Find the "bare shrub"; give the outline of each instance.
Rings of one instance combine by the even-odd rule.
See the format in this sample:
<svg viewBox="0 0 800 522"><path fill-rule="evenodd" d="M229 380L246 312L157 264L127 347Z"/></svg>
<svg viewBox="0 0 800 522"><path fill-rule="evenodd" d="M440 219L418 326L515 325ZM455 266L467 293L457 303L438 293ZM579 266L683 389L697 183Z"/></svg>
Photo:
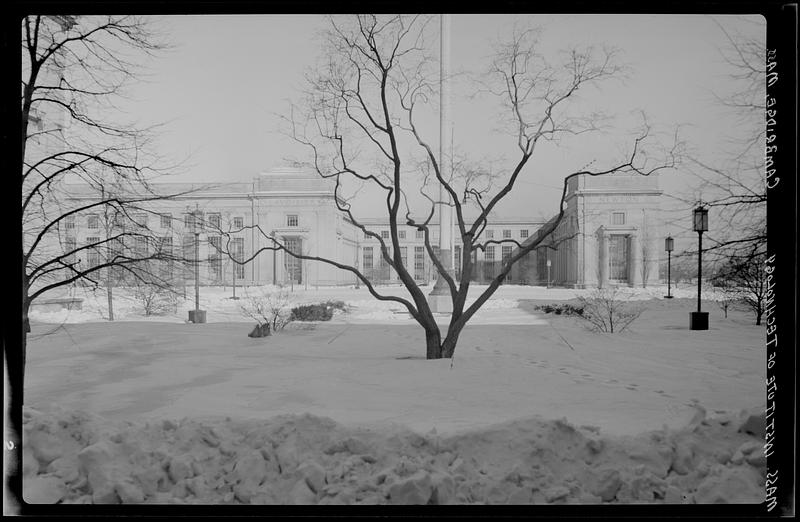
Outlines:
<svg viewBox="0 0 800 522"><path fill-rule="evenodd" d="M584 312L579 316L591 330L599 332L618 333L623 331L634 321L639 317L644 310L641 306L632 305L624 300L626 294L621 288L613 287L593 290L588 296L579 296L578 299Z"/></svg>
<svg viewBox="0 0 800 522"><path fill-rule="evenodd" d="M276 291L261 288L257 290L246 290L244 302L240 305L240 309L244 314L253 319L262 327L268 325L273 332L282 330L292 319L292 313L290 293L283 289Z"/></svg>
<svg viewBox="0 0 800 522"><path fill-rule="evenodd" d="M133 292L133 298L140 304L145 316L164 315L177 312L178 297L176 291L172 288L151 284L141 283L134 287Z"/></svg>

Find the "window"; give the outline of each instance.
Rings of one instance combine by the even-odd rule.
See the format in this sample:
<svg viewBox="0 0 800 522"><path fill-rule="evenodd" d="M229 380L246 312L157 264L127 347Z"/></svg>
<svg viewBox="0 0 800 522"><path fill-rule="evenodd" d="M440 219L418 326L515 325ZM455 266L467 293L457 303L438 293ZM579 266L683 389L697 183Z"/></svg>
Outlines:
<svg viewBox="0 0 800 522"><path fill-rule="evenodd" d="M490 229L487 229L486 232L486 237L490 239L492 239L494 236L494 231Z"/></svg>
<svg viewBox="0 0 800 522"><path fill-rule="evenodd" d="M460 278L461 264L461 245L454 245L454 271L457 278Z"/></svg>
<svg viewBox="0 0 800 522"><path fill-rule="evenodd" d="M232 239L232 254L234 259L241 262L244 258L244 238L237 237ZM244 275L245 269L244 264L234 263L234 274L237 279L244 279L245 273Z"/></svg>
<svg viewBox="0 0 800 522"><path fill-rule="evenodd" d="M242 229L243 227L243 217L234 217L233 220L233 225L234 229Z"/></svg>
<svg viewBox="0 0 800 522"><path fill-rule="evenodd" d="M524 239L528 237L529 234L528 229L521 229L520 232L520 238Z"/></svg>
<svg viewBox="0 0 800 522"><path fill-rule="evenodd" d="M625 213L623 212L616 212L612 213L612 224L615 225L624 225L625 223Z"/></svg>
<svg viewBox="0 0 800 522"><path fill-rule="evenodd" d="M484 277L487 279L493 279L495 274L495 247L492 245L486 247L484 255Z"/></svg>
<svg viewBox="0 0 800 522"><path fill-rule="evenodd" d="M415 234L416 239L424 239L424 232L425 231L417 229L419 230L416 230L416 236Z"/></svg>
<svg viewBox="0 0 800 522"><path fill-rule="evenodd" d="M400 247L401 261L403 265L403 266L407 266L407 247Z"/></svg>
<svg viewBox="0 0 800 522"><path fill-rule="evenodd" d="M161 237L161 243L160 247L162 255L167 259L162 259L159 267L161 278L168 280L172 278L173 274L172 250L173 242L172 237Z"/></svg>
<svg viewBox="0 0 800 522"><path fill-rule="evenodd" d="M208 240L210 245L209 252L209 260L213 256L217 256L221 250L221 236L209 236Z"/></svg>
<svg viewBox="0 0 800 522"><path fill-rule="evenodd" d="M370 236L368 231L366 230L364 230L364 239L368 239L372 236Z"/></svg>
<svg viewBox="0 0 800 522"><path fill-rule="evenodd" d="M399 239L405 239L406 237L406 232L405 230L401 230L397 233L399 234Z"/></svg>
<svg viewBox="0 0 800 522"><path fill-rule="evenodd" d="M161 253L165 256L171 256L173 253L172 247L173 245L173 241L172 237L166 236L161 238Z"/></svg>
<svg viewBox="0 0 800 522"><path fill-rule="evenodd" d="M147 227L148 221L148 217L146 213L139 213L135 215L135 221L139 226L143 227Z"/></svg>
<svg viewBox="0 0 800 522"><path fill-rule="evenodd" d="M220 214L218 213L210 213L208 217L208 221L210 226L217 229L220 227Z"/></svg>
<svg viewBox="0 0 800 522"><path fill-rule="evenodd" d="M504 229L503 232L503 238L506 239L510 239L512 236L512 231L509 229Z"/></svg>
<svg viewBox="0 0 800 522"><path fill-rule="evenodd" d="M65 261L67 263L75 263L75 256L74 251L77 246L76 238L72 237L65 238L64 246L65 254L66 254Z"/></svg>
<svg viewBox="0 0 800 522"><path fill-rule="evenodd" d="M134 240L134 252L136 257L143 258L148 256L148 249L147 238L143 237L136 237Z"/></svg>
<svg viewBox="0 0 800 522"><path fill-rule="evenodd" d="M96 214L92 214L88 216L87 221L87 227L90 229L98 229L99 227L99 221L100 223L99 216Z"/></svg>
<svg viewBox="0 0 800 522"><path fill-rule="evenodd" d="M287 226L290 227L297 227L298 225L298 216L296 215L287 215Z"/></svg>
<svg viewBox="0 0 800 522"><path fill-rule="evenodd" d="M123 213L118 211L114 214L113 221L113 225L117 227L122 227L124 223L124 219L125 217Z"/></svg>
<svg viewBox="0 0 800 522"><path fill-rule="evenodd" d="M167 213L168 214L161 214L160 218L161 226L162 229L170 229L172 224L172 218L171 214Z"/></svg>
<svg viewBox="0 0 800 522"><path fill-rule="evenodd" d="M195 218L193 213L188 213L184 215L184 227L188 229L193 229L195 225Z"/></svg>
<svg viewBox="0 0 800 522"><path fill-rule="evenodd" d="M414 278L417 280L424 280L424 247L420 246L414 246Z"/></svg>
<svg viewBox="0 0 800 522"><path fill-rule="evenodd" d="M75 219L74 215L68 215L70 216L65 216L64 221L65 229L67 230L71 230L75 228Z"/></svg>
<svg viewBox="0 0 800 522"><path fill-rule="evenodd" d="M182 240L182 251L183 259L187 261L184 265L184 278L189 279L194 279L194 270L193 263L195 260L195 255L194 234L184 234Z"/></svg>
<svg viewBox="0 0 800 522"><path fill-rule="evenodd" d="M387 257L391 258L392 256L391 248L387 248L386 251L386 256L383 255L383 251L381 248L381 254L379 257L380 263L380 267L383 271L384 270L388 267L388 263L386 259L386 257Z"/></svg>
<svg viewBox="0 0 800 522"><path fill-rule="evenodd" d="M512 253L512 248L514 248L510 245L504 245L503 244L501 253L502 255L502 262L505 264L510 257Z"/></svg>
<svg viewBox="0 0 800 522"><path fill-rule="evenodd" d="M364 247L363 252L363 267L365 271L373 268L373 247Z"/></svg>
<svg viewBox="0 0 800 522"><path fill-rule="evenodd" d="M215 256L209 259L209 277L213 280L218 281L222 279L222 261L219 256Z"/></svg>
<svg viewBox="0 0 800 522"><path fill-rule="evenodd" d="M97 249L97 247L92 247L87 249L87 263L89 268L97 267L101 262L101 258L100 253ZM86 244L88 245L100 242L100 237L86 237Z"/></svg>
<svg viewBox="0 0 800 522"><path fill-rule="evenodd" d="M388 230L382 230L381 233L381 237L384 239L389 239L390 235Z"/></svg>

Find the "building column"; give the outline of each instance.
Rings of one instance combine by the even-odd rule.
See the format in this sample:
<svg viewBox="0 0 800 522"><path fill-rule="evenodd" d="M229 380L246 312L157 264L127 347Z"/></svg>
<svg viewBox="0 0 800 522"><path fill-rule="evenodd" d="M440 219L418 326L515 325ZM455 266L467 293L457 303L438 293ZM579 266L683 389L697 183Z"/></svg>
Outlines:
<svg viewBox="0 0 800 522"><path fill-rule="evenodd" d="M634 287L641 286L641 275L642 273L640 264L641 262L640 242L637 233L630 234L630 249L631 249L629 257L630 261L629 272L629 283Z"/></svg>
<svg viewBox="0 0 800 522"><path fill-rule="evenodd" d="M601 288L606 288L608 281L609 259L609 233L603 232L601 237L600 256L600 280L597 285Z"/></svg>

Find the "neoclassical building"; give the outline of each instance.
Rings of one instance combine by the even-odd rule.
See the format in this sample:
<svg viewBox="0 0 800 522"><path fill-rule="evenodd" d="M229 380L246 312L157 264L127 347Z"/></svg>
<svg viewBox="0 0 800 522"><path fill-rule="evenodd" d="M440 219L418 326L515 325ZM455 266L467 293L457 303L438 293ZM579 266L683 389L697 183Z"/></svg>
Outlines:
<svg viewBox="0 0 800 522"><path fill-rule="evenodd" d="M355 285L355 274L321 262L300 260L282 251L262 251L243 266L233 262L216 249L223 239L218 230L231 230L230 251L239 259L247 259L272 243L264 235L277 237L295 252L328 258L357 268L375 283L399 283L398 277L382 259L378 241L365 234L336 209L332 182L301 168L288 167L264 172L249 182L222 183L206 186L191 184L159 184L159 192L184 195L153 203L137 217L166 244L183 250L186 258L194 258L195 238L199 238L200 280L203 285L231 285L293 284L309 286ZM634 286L658 281L659 207L661 195L657 176L617 174L599 177L580 176L569 181L564 215L554 234L515 265L505 282L511 284L552 285L583 288L612 284ZM425 284L434 280L437 273L424 247L421 232L402 225L398 232L402 259L415 280ZM534 219L492 217L482 234L482 239L513 239L524 245L537 239L545 222ZM472 254L475 267L472 279L478 283L489 281L499 272L501 263L517 248L511 243L490 246ZM63 241L73 246L101 238L102 227L96 214L79 215L65 226ZM360 221L370 229L388 239L389 229L387 218L367 218ZM195 278L193 267L176 267L170 276L185 283ZM458 238L453 247L454 265L458 271L463 250ZM214 225L195 234L197 220ZM73 199L96 197L73 189ZM438 229L432 227L432 244L438 244ZM88 264L98 262L87 257Z"/></svg>
<svg viewBox="0 0 800 522"><path fill-rule="evenodd" d="M547 261L550 260L550 280L553 285L581 288L591 288L610 285L641 286L658 282L660 249L663 239L662 229L661 196L657 174L646 176L636 174L616 173L602 176L581 176L570 179L567 188L564 214L554 233L540 247L519 264L520 277L535 282L547 281ZM535 241L536 235L528 241Z"/></svg>

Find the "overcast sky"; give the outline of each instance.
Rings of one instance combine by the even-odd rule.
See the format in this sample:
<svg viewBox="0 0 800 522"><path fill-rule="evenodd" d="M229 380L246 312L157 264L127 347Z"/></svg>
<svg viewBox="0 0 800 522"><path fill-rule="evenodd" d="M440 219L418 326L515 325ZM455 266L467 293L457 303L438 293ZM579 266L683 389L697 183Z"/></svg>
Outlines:
<svg viewBox="0 0 800 522"><path fill-rule="evenodd" d="M711 94L730 89L729 69L719 51L729 43L714 19L728 30L752 39L765 39L765 24L761 16L637 15L451 15L451 65L454 71L477 72L485 70L491 42L505 35L514 24L542 26L545 51L554 51L577 44L608 45L621 49L620 60L632 68L625 82L608 81L598 90L586 90L582 102L617 116L612 132L545 150L524 172L519 190L502 210L505 215L551 216L558 208L555 202L563 176L593 160L606 165L624 154L636 130L636 111L643 110L656 131L669 135L678 124L689 147L708 158L719 159L721 141L731 128L732 121ZM160 140L161 152L176 160L188 159L187 170L174 181L204 181L247 180L291 157L306 159L305 151L277 132L279 128L278 114L287 114L290 100L299 100L298 91L303 85L303 73L322 53L317 33L328 25L325 17L313 15L273 15L219 16L201 15L160 17L156 21L174 48L149 63L149 80L129 90L134 99L125 107L143 123L168 122ZM505 168L510 168L516 158L515 139L497 132L496 111L487 100L466 98L468 84L453 92L454 145L479 159L506 155ZM678 172L661 175L661 185L666 192L684 189L689 181ZM431 141L438 142L438 135L432 132Z"/></svg>

